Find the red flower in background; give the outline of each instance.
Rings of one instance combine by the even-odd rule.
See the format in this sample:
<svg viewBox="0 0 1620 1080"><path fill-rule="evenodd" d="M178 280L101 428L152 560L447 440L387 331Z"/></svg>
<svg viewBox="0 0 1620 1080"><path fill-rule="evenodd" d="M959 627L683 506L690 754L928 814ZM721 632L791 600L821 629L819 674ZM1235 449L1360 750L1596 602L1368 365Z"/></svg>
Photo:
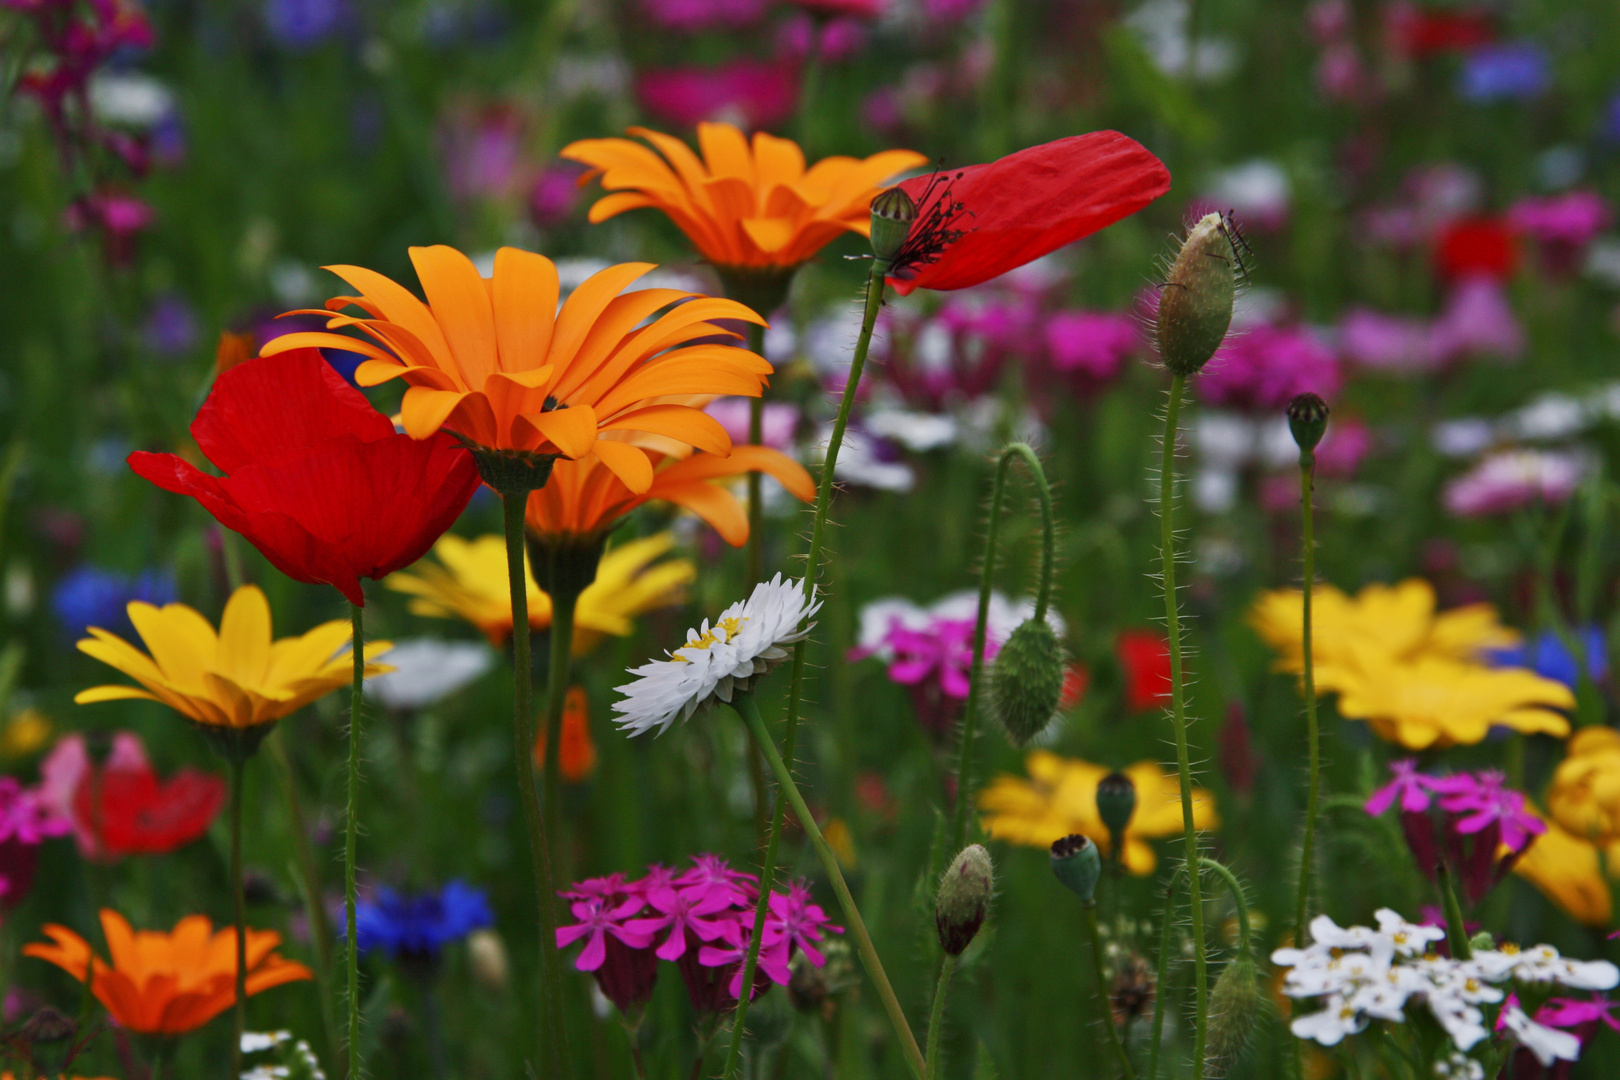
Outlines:
<svg viewBox="0 0 1620 1080"><path fill-rule="evenodd" d="M1505 220L1488 215L1460 218L1448 226L1438 235L1434 255L1436 269L1443 278L1452 281L1475 275L1485 275L1500 281L1510 278L1518 268L1519 256L1515 235Z"/></svg>
<svg viewBox="0 0 1620 1080"><path fill-rule="evenodd" d="M1120 633L1116 642L1116 656L1124 675L1126 704L1133 711L1143 711L1169 703L1171 694L1171 669L1168 639L1156 631L1144 630L1127 630Z"/></svg>
<svg viewBox="0 0 1620 1080"><path fill-rule="evenodd" d="M903 296L918 288L941 290L962 289L988 281L1129 216L1169 190L1171 176L1162 162L1137 142L1115 131L1102 131L1066 138L1022 150L993 162L933 176L916 177L900 185L917 204L917 217L906 245L889 276L889 285Z"/></svg>
<svg viewBox="0 0 1620 1080"><path fill-rule="evenodd" d="M227 784L216 776L183 768L163 782L145 765L135 768L87 769L75 794L73 812L76 826L86 829L94 839L97 852L106 857L168 853L203 836L222 807L227 794Z"/></svg>
<svg viewBox="0 0 1620 1080"><path fill-rule="evenodd" d="M480 482L472 455L444 431L419 441L401 434L311 348L243 362L220 376L190 429L204 455L227 476L210 476L176 455L136 452L128 458L132 470L162 488L196 498L221 524L242 534L280 570L298 581L331 584L357 605L365 604L359 578L379 579L416 561L456 520Z"/></svg>
<svg viewBox="0 0 1620 1080"><path fill-rule="evenodd" d="M1467 52L1487 43L1495 38L1493 21L1489 12L1479 9L1467 10L1420 8L1408 3L1391 4L1386 17L1391 44L1397 52L1418 57L1429 56L1445 52Z"/></svg>

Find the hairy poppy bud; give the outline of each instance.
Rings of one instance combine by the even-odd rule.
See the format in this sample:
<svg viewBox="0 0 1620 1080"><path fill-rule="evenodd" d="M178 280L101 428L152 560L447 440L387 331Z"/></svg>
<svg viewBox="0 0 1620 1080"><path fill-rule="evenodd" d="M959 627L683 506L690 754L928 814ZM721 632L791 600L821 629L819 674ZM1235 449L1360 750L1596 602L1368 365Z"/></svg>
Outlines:
<svg viewBox="0 0 1620 1080"><path fill-rule="evenodd" d="M987 914L994 886L993 866L987 850L982 845L972 844L960 851L942 877L936 896L936 924L942 949L947 955L958 956L968 947L982 925Z"/></svg>
<svg viewBox="0 0 1620 1080"><path fill-rule="evenodd" d="M1097 847L1085 835L1073 834L1055 841L1051 846L1051 866L1059 881L1076 894L1087 905L1094 903L1094 892L1102 869Z"/></svg>
<svg viewBox="0 0 1620 1080"><path fill-rule="evenodd" d="M1043 620L1029 618L1015 629L996 657L991 670L991 687L994 710L1010 741L1020 748L1046 727L1057 711L1062 692L1064 675L1062 649L1051 626Z"/></svg>
<svg viewBox="0 0 1620 1080"><path fill-rule="evenodd" d="M1314 393L1307 392L1299 395L1292 400L1287 408L1289 427L1293 438L1300 450L1301 464L1306 465L1314 464L1314 450L1323 437L1329 415L1329 407L1321 397Z"/></svg>
<svg viewBox="0 0 1620 1080"><path fill-rule="evenodd" d="M1096 803L1099 817L1109 831L1112 855L1116 859L1122 858L1125 830L1134 814L1137 798L1134 782L1125 774L1116 771L1109 774L1097 783Z"/></svg>
<svg viewBox="0 0 1620 1080"><path fill-rule="evenodd" d="M1190 375L1201 369L1219 347L1229 327L1233 310L1238 260L1228 224L1220 213L1209 213L1191 229L1169 271L1159 299L1156 332L1158 349L1165 366L1177 375Z"/></svg>
<svg viewBox="0 0 1620 1080"><path fill-rule="evenodd" d="M1239 952L1223 969L1210 994L1206 1075L1220 1076L1245 1052L1258 1026L1258 1022L1266 1003L1261 987L1256 963L1251 953L1246 950Z"/></svg>
<svg viewBox="0 0 1620 1080"><path fill-rule="evenodd" d="M917 214L916 203L900 186L888 189L876 196L871 205L871 221L870 242L873 253L878 259L893 260L905 243Z"/></svg>

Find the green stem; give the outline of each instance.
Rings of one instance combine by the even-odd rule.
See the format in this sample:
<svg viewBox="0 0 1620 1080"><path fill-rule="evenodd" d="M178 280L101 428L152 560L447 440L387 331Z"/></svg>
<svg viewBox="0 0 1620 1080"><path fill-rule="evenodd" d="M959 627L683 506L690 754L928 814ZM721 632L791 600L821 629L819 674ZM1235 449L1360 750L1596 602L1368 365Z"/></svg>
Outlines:
<svg viewBox="0 0 1620 1080"><path fill-rule="evenodd" d="M1174 520L1175 458L1179 414L1187 376L1178 373L1173 376L1165 419L1160 482L1161 551L1162 578L1171 664L1171 712L1175 735L1188 877L1189 901L1194 947L1194 975L1195 1009L1193 1060L1201 1071L1204 1060L1208 1015L1207 963L1200 875L1191 871L1200 864L1193 801L1185 703L1182 639L1176 581Z"/></svg>
<svg viewBox="0 0 1620 1080"><path fill-rule="evenodd" d="M578 594L558 584L556 575L552 575L552 616L549 637L549 655L545 750L543 768L545 799L545 820L550 826L548 837L551 847L548 856L552 868L563 867L565 860L561 847L562 831L560 757L562 721L570 682L572 650Z"/></svg>
<svg viewBox="0 0 1620 1080"><path fill-rule="evenodd" d="M741 973L742 994L737 1004L722 1077L729 1080L737 1076L741 1061L741 1046L746 1030L746 1020L752 996L752 986L779 853L779 844L784 821L786 803L779 792L772 816L766 846L749 945ZM732 706L748 725L755 747L746 751L756 760L770 740L752 692L744 691L735 695Z"/></svg>
<svg viewBox="0 0 1620 1080"><path fill-rule="evenodd" d="M755 468L747 473L748 515L748 536L746 552L747 584L751 586L762 579L763 560L762 545L762 474ZM763 394L749 399L749 443L757 446L763 443ZM750 323L747 327L747 346L750 352L763 355L765 327Z"/></svg>
<svg viewBox="0 0 1620 1080"><path fill-rule="evenodd" d="M944 1006L950 981L958 958L947 953L943 958L938 977L929 1021L926 1056L927 1080L938 1080L942 1064L941 1039L944 1015Z"/></svg>
<svg viewBox="0 0 1620 1080"><path fill-rule="evenodd" d="M363 606L351 603L352 632L351 649L353 666L347 771L344 862L346 947L345 951L347 1015L347 1080L358 1080L362 1077L356 900L356 868L358 825L361 727L363 713L364 643Z"/></svg>
<svg viewBox="0 0 1620 1080"><path fill-rule="evenodd" d="M969 807L972 802L970 788L972 757L982 683L989 603L992 589L1003 498L1008 470L1014 460L1023 460L1035 481L1042 511L1043 541L1040 581L1034 618L1044 621L1049 603L1054 564L1055 534L1050 489L1038 457L1026 443L1012 443L1004 449L999 459L992 492L981 572L979 597L974 634L968 698L964 708L958 751L956 799L949 850L960 850L965 843Z"/></svg>
<svg viewBox="0 0 1620 1080"><path fill-rule="evenodd" d="M1181 871L1172 874L1166 889L1165 909L1161 924L1161 935L1156 974L1154 1012L1152 1024L1146 1080L1157 1080L1159 1051L1162 1040L1169 965L1171 929L1174 918L1175 900Z"/></svg>
<svg viewBox="0 0 1620 1080"><path fill-rule="evenodd" d="M1442 861L1437 869L1437 878L1443 901L1448 939L1454 959L1471 960L1471 948L1462 911L1449 868Z"/></svg>
<svg viewBox="0 0 1620 1080"><path fill-rule="evenodd" d="M1243 954L1252 954L1251 924L1246 896L1240 883L1233 872L1221 862L1208 857L1202 857L1199 861L1201 867L1216 874L1224 879L1232 896L1239 929L1239 948Z"/></svg>
<svg viewBox="0 0 1620 1080"><path fill-rule="evenodd" d="M555 938L554 890L550 857L533 764L532 668L524 538L527 492L502 494L510 592L513 615L514 706L514 760L530 849L540 932L540 962L542 978L540 1009L545 1042L544 1054L552 1061L551 1069L540 1070L542 1075L562 1075L567 1056L561 1004L563 989Z"/></svg>
<svg viewBox="0 0 1620 1080"><path fill-rule="evenodd" d="M1134 1069L1113 1015L1107 980L1102 961L1102 947L1097 920L1095 902L1082 904L1090 946L1100 1008L1110 1040L1123 1071L1126 1080L1134 1080Z"/></svg>
<svg viewBox="0 0 1620 1080"><path fill-rule="evenodd" d="M1315 576L1314 513L1314 452L1302 449L1300 457L1303 569L1302 634L1303 660L1303 687L1308 735L1308 785L1305 830L1302 850L1295 922L1295 941L1301 949L1307 944L1309 906L1313 877L1315 832L1320 810L1320 739L1314 673L1313 638L1313 600ZM1292 1039L1297 1077L1304 1077L1304 1042Z"/></svg>
<svg viewBox="0 0 1620 1080"><path fill-rule="evenodd" d="M245 757L239 755L231 758L230 857L230 870L232 882L235 938L235 1005L233 1015L233 1039L229 1080L234 1080L241 1075L241 1041L245 1026L246 968L246 928L242 857L242 816Z"/></svg>
<svg viewBox="0 0 1620 1080"><path fill-rule="evenodd" d="M901 1043L902 1050L916 1077L920 1080L926 1075L925 1062L869 935L860 912L851 895L835 854L825 839L796 786L791 772L778 752L757 709L745 707L739 711L765 754L779 785L812 843L838 899L851 936Z"/></svg>

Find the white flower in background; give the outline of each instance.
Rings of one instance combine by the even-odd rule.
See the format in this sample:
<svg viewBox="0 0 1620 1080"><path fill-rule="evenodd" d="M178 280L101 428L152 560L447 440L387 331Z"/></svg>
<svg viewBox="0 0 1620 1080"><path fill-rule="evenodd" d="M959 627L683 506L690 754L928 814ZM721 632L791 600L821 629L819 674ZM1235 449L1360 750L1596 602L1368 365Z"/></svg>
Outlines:
<svg viewBox="0 0 1620 1080"><path fill-rule="evenodd" d="M1440 927L1410 923L1392 909L1383 908L1374 913L1379 925L1379 933L1390 940L1397 955L1404 957L1414 957L1426 954L1430 944L1445 940L1445 930Z"/></svg>
<svg viewBox="0 0 1620 1080"><path fill-rule="evenodd" d="M1437 423L1431 431L1431 439L1436 450L1444 456L1453 457L1471 457L1489 448L1498 438L1495 424L1488 419L1476 417L1465 417Z"/></svg>
<svg viewBox="0 0 1620 1080"><path fill-rule="evenodd" d="M1335 1046L1346 1036L1359 1033L1367 1026L1368 1018L1342 997L1332 997L1324 1010L1297 1018L1291 1022L1290 1029L1296 1037L1313 1040L1323 1046Z"/></svg>
<svg viewBox="0 0 1620 1080"><path fill-rule="evenodd" d="M1252 222L1266 228L1279 228L1287 219L1291 204L1291 181L1285 170L1273 160L1255 159L1218 172L1212 176L1205 189L1205 198L1216 206L1235 211L1240 224Z"/></svg>
<svg viewBox="0 0 1620 1080"><path fill-rule="evenodd" d="M957 441L959 434L959 425L951 416L927 413L900 408L880 408L869 412L864 419L864 427L873 434L896 442L915 452L924 452L948 446Z"/></svg>
<svg viewBox="0 0 1620 1080"><path fill-rule="evenodd" d="M870 435L851 425L846 430L836 467L836 479L846 483L899 493L909 492L916 484L915 471L906 462L885 460L880 456L878 442ZM816 456L824 460L826 446L830 440L832 426L827 424L817 445Z"/></svg>
<svg viewBox="0 0 1620 1080"><path fill-rule="evenodd" d="M975 622L977 617L978 591L974 588L951 593L930 605L920 605L900 597L885 597L864 605L860 612L856 651L889 662L895 658L888 637L894 627L923 633L941 622ZM1035 601L1027 597L1015 604L999 591L992 591L987 608L987 640L1003 643L1018 625L1034 615ZM1049 605L1047 620L1061 640L1066 632L1065 621Z"/></svg>
<svg viewBox="0 0 1620 1080"><path fill-rule="evenodd" d="M1442 1080L1485 1080L1484 1066L1478 1061L1460 1052L1452 1052L1449 1056L1434 1064L1434 1075Z"/></svg>
<svg viewBox="0 0 1620 1080"><path fill-rule="evenodd" d="M757 584L748 599L731 605L712 624L708 620L665 660L654 660L630 672L639 678L616 688L626 696L613 705L617 725L633 737L655 728L662 734L678 717L684 721L715 697L730 703L735 691L749 688L753 679L790 655L784 646L805 638L814 624L806 622L821 608L812 591L807 599L801 581L785 580L779 572L771 581Z"/></svg>
<svg viewBox="0 0 1620 1080"><path fill-rule="evenodd" d="M1239 59L1237 48L1230 39L1201 34L1195 44L1189 41L1188 28L1191 12L1190 0L1147 0L1122 20L1138 39L1144 51L1159 70L1166 75L1181 76L1191 67L1192 76L1199 82L1218 82L1236 70Z"/></svg>
<svg viewBox="0 0 1620 1080"><path fill-rule="evenodd" d="M149 75L134 71L118 72L107 71L96 75L91 82L89 92L92 112L101 122L139 128L153 127L168 117L175 108L174 95L164 83Z"/></svg>
<svg viewBox="0 0 1620 1080"><path fill-rule="evenodd" d="M1614 988L1620 981L1620 969L1608 961L1575 961L1562 957L1556 948L1545 944L1521 951L1508 943L1499 950L1480 950L1474 954L1474 961L1490 979L1499 980L1510 976L1518 982L1537 984L1555 983L1572 989L1599 991Z"/></svg>
<svg viewBox="0 0 1620 1080"><path fill-rule="evenodd" d="M1574 1034L1553 1029L1537 1023L1516 1006L1503 1009L1498 1021L1520 1044L1533 1053L1543 1067L1551 1066L1555 1060L1574 1061L1579 1059L1580 1041Z"/></svg>
<svg viewBox="0 0 1620 1080"><path fill-rule="evenodd" d="M1579 400L1567 394L1553 392L1542 395L1506 417L1505 425L1512 435L1520 439L1554 441L1567 439L1582 432L1589 424L1588 408Z"/></svg>
<svg viewBox="0 0 1620 1080"><path fill-rule="evenodd" d="M468 685L489 670L494 661L494 653L486 644L470 642L449 642L429 637L396 643L390 655L393 671L367 680L364 688L366 695L393 709L413 709L431 706Z"/></svg>

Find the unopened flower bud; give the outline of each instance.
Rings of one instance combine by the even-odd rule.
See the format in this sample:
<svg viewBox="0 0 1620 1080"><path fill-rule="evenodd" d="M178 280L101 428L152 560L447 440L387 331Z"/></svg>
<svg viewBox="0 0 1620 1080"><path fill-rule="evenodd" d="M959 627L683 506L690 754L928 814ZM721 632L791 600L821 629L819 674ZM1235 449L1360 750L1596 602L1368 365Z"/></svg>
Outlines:
<svg viewBox="0 0 1620 1080"><path fill-rule="evenodd" d="M78 1025L75 1019L47 1005L34 1013L22 1026L19 1032L21 1039L29 1045L54 1043L74 1036L78 1030Z"/></svg>
<svg viewBox="0 0 1620 1080"><path fill-rule="evenodd" d="M1060 882L1072 891L1087 905L1094 903L1094 893L1101 871L1101 860L1096 845L1082 834L1071 834L1051 844L1051 863L1053 871Z"/></svg>
<svg viewBox="0 0 1620 1080"><path fill-rule="evenodd" d="M1208 1039L1205 1075L1220 1076L1245 1052L1258 1026L1266 1002L1260 984L1257 966L1251 953L1245 950L1238 953L1223 969L1210 993Z"/></svg>
<svg viewBox="0 0 1620 1080"><path fill-rule="evenodd" d="M1009 739L1015 746L1022 747L1047 726L1056 712L1062 695L1064 672L1062 649L1052 628L1046 621L1029 618L1016 628L998 653L991 670L991 689L994 710Z"/></svg>
<svg viewBox="0 0 1620 1080"><path fill-rule="evenodd" d="M1109 774L1099 781L1096 794L1096 804L1099 816L1110 835L1112 856L1116 859L1122 858L1125 831L1134 814L1137 798L1134 782L1125 774L1116 771Z"/></svg>
<svg viewBox="0 0 1620 1080"><path fill-rule="evenodd" d="M1164 364L1175 374L1190 375L1201 369L1219 347L1229 327L1233 309L1238 259L1225 218L1219 213L1209 213L1191 229L1169 271L1160 296L1157 318L1157 345Z"/></svg>
<svg viewBox="0 0 1620 1080"><path fill-rule="evenodd" d="M472 972L477 980L488 989L499 992L507 988L510 978L510 962L503 940L497 932L487 927L473 932L467 939L467 950Z"/></svg>
<svg viewBox="0 0 1620 1080"><path fill-rule="evenodd" d="M1287 415L1291 434L1301 453L1301 464L1314 464L1314 451L1324 435L1330 409L1325 401L1316 393L1306 392L1295 397L1287 406Z"/></svg>
<svg viewBox="0 0 1620 1080"><path fill-rule="evenodd" d="M900 187L895 185L875 197L871 205L871 219L870 242L873 253L878 259L891 260L897 256L907 239L917 214L916 202Z"/></svg>
<svg viewBox="0 0 1620 1080"><path fill-rule="evenodd" d="M973 843L960 852L942 877L936 896L936 924L942 949L947 955L958 956L967 948L981 927L987 914L994 887L993 867L988 851L981 845Z"/></svg>
<svg viewBox="0 0 1620 1080"><path fill-rule="evenodd" d="M1490 931L1480 930L1472 936L1469 943L1472 951L1490 951L1496 949L1496 943Z"/></svg>

